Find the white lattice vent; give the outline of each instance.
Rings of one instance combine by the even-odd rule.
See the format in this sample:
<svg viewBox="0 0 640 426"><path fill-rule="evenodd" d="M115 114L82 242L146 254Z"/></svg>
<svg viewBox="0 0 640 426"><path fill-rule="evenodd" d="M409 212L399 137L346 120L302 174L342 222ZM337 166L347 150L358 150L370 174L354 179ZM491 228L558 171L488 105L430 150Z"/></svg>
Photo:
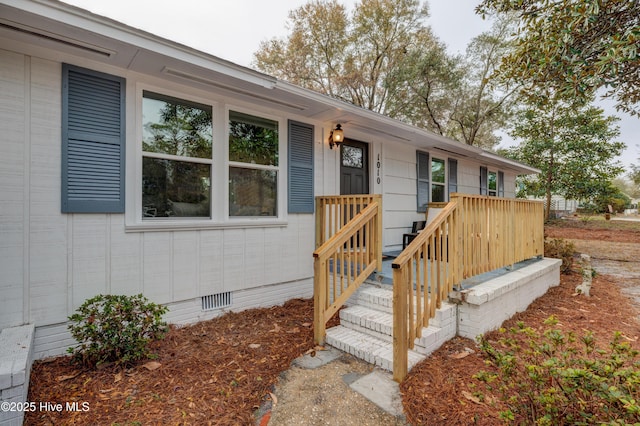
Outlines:
<svg viewBox="0 0 640 426"><path fill-rule="evenodd" d="M224 292L221 293L204 296L201 297L202 303L202 310L205 311L219 309L232 306L232 292Z"/></svg>

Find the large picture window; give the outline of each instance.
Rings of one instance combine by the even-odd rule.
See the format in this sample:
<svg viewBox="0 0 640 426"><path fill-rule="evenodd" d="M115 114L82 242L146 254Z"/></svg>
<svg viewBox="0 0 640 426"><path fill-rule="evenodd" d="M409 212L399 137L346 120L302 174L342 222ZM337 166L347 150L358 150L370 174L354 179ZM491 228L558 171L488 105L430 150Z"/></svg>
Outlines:
<svg viewBox="0 0 640 426"><path fill-rule="evenodd" d="M143 119L142 124L143 139L142 176L142 219L177 217L211 218L211 184L213 131L211 106L203 105L158 94L144 91L142 106Z"/></svg>
<svg viewBox="0 0 640 426"><path fill-rule="evenodd" d="M229 217L242 217L261 216L276 217L278 201L279 141L278 122L268 119L234 111L229 111Z"/></svg>

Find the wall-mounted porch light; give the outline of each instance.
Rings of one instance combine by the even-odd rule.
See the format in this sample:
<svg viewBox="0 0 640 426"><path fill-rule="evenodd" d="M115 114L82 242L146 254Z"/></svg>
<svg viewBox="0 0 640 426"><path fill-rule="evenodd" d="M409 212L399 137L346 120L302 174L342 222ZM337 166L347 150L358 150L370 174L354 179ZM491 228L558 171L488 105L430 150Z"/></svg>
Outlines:
<svg viewBox="0 0 640 426"><path fill-rule="evenodd" d="M332 130L329 137L329 143L330 149L334 149L333 148L334 145L338 145L344 141L344 132L341 127L341 124L337 124L335 129Z"/></svg>

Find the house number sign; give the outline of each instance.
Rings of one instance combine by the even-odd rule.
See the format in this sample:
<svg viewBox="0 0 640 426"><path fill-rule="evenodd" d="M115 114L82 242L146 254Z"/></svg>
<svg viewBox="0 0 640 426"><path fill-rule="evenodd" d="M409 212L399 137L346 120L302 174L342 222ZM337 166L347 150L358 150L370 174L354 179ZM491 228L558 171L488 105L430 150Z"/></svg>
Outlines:
<svg viewBox="0 0 640 426"><path fill-rule="evenodd" d="M376 171L376 180L377 184L380 184L381 182L380 172L381 166L381 160L379 152L377 156Z"/></svg>

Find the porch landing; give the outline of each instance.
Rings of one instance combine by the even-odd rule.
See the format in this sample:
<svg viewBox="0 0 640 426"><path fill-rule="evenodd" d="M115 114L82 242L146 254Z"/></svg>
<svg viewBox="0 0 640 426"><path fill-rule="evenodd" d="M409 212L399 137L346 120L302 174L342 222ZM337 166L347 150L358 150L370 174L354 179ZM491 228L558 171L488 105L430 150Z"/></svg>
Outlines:
<svg viewBox="0 0 640 426"><path fill-rule="evenodd" d="M559 285L560 260L544 258L527 260L516 265L510 270L503 268L463 281L462 288L450 293L448 302L444 302L428 326L422 329L422 337L415 341L414 350L408 352L409 370L448 340L457 335L474 339L479 335L499 327L503 321L516 313L526 309L531 302L543 294L551 287ZM382 273L373 275L349 300L346 307L340 311L341 324L326 331L327 344L387 370L393 371L393 312L392 308L393 292L390 284L392 256L388 256L383 262Z"/></svg>

